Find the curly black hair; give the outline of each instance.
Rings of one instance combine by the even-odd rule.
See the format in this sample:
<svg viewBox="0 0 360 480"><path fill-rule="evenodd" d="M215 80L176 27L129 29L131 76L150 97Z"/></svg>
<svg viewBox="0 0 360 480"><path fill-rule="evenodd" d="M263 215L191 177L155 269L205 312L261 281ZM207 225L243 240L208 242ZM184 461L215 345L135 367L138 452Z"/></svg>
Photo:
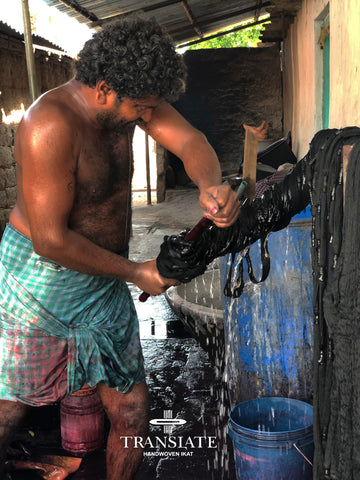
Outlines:
<svg viewBox="0 0 360 480"><path fill-rule="evenodd" d="M186 73L186 68L181 56L176 52L171 38L159 24L154 19L146 20L140 17L131 17L109 25L105 27L86 42L75 64L76 74L75 78L88 86L94 88L98 81L105 80L112 88L120 99L124 97L135 99L145 98L150 95L154 95L169 102L174 102L185 89Z"/></svg>

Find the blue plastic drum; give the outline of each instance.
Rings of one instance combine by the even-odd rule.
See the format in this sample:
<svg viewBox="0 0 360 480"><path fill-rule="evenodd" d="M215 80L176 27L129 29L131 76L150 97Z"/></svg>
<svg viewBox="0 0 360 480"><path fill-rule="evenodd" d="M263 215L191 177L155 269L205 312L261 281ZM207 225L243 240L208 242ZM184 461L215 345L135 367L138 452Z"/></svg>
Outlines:
<svg viewBox="0 0 360 480"><path fill-rule="evenodd" d="M226 378L232 405L251 399L264 396L289 397L312 403L313 317L313 292L311 258L311 215L309 207L304 213L295 217L286 229L271 234L269 238L269 248L271 263L270 274L263 283L254 284L247 280L242 294L237 300L223 296L224 308L226 359ZM260 245L254 244L249 251L257 277L261 277ZM220 268L222 289L225 284L231 256L221 258ZM244 276L247 276L246 262L244 259Z"/></svg>

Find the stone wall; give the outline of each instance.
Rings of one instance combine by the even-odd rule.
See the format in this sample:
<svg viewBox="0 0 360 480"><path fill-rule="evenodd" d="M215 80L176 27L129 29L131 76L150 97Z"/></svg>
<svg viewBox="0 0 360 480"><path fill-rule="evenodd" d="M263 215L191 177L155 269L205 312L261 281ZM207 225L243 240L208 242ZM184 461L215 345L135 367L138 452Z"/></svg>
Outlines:
<svg viewBox="0 0 360 480"><path fill-rule="evenodd" d="M9 217L9 214L16 201L16 168L13 153L14 136L16 127L0 124L0 238L2 234Z"/></svg>
<svg viewBox="0 0 360 480"><path fill-rule="evenodd" d="M258 125L265 119L269 124L269 140L277 140L284 135L283 124L282 86L280 64L280 55L278 45L272 45L268 47L254 48L212 49L206 50L189 51L184 54L184 59L188 69L188 78L187 91L174 106L196 127L205 133L209 141L215 149L222 165L222 170L231 170L240 166L243 154L243 144L245 133L243 127L243 123ZM177 169L180 161L169 154L169 162L175 163Z"/></svg>

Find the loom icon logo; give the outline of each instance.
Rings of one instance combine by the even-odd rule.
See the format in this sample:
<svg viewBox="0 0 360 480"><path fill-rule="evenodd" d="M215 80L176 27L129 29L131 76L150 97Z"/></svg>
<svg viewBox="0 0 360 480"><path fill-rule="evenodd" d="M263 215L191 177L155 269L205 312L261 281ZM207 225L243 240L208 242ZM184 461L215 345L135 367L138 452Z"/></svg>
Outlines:
<svg viewBox="0 0 360 480"><path fill-rule="evenodd" d="M150 420L150 424L156 426L163 426L163 430L164 434L171 434L175 426L182 425L187 423L186 420L182 419L173 418L173 411L171 410L164 410L163 413L163 418L158 418Z"/></svg>
<svg viewBox="0 0 360 480"><path fill-rule="evenodd" d="M155 427L163 427L163 435L142 437L143 436L120 436L120 440L123 444L125 448L142 448L145 456L159 456L163 457L172 456L192 456L195 449L213 449L217 448L216 440L216 436L198 435L194 436L172 435L173 429L177 426L187 424L186 420L173 417L173 410L163 410L163 418L156 418L149 421Z"/></svg>

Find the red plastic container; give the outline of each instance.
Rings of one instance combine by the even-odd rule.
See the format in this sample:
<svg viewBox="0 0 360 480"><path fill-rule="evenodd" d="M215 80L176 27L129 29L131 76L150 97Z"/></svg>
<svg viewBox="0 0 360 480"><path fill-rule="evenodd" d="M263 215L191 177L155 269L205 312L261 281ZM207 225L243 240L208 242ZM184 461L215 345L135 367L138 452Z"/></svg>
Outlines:
<svg viewBox="0 0 360 480"><path fill-rule="evenodd" d="M60 403L61 432L62 442L62 447L69 452L77 456L83 456L97 450L102 446L104 438L104 412L100 397L95 388L84 386L81 390L65 397Z"/></svg>

